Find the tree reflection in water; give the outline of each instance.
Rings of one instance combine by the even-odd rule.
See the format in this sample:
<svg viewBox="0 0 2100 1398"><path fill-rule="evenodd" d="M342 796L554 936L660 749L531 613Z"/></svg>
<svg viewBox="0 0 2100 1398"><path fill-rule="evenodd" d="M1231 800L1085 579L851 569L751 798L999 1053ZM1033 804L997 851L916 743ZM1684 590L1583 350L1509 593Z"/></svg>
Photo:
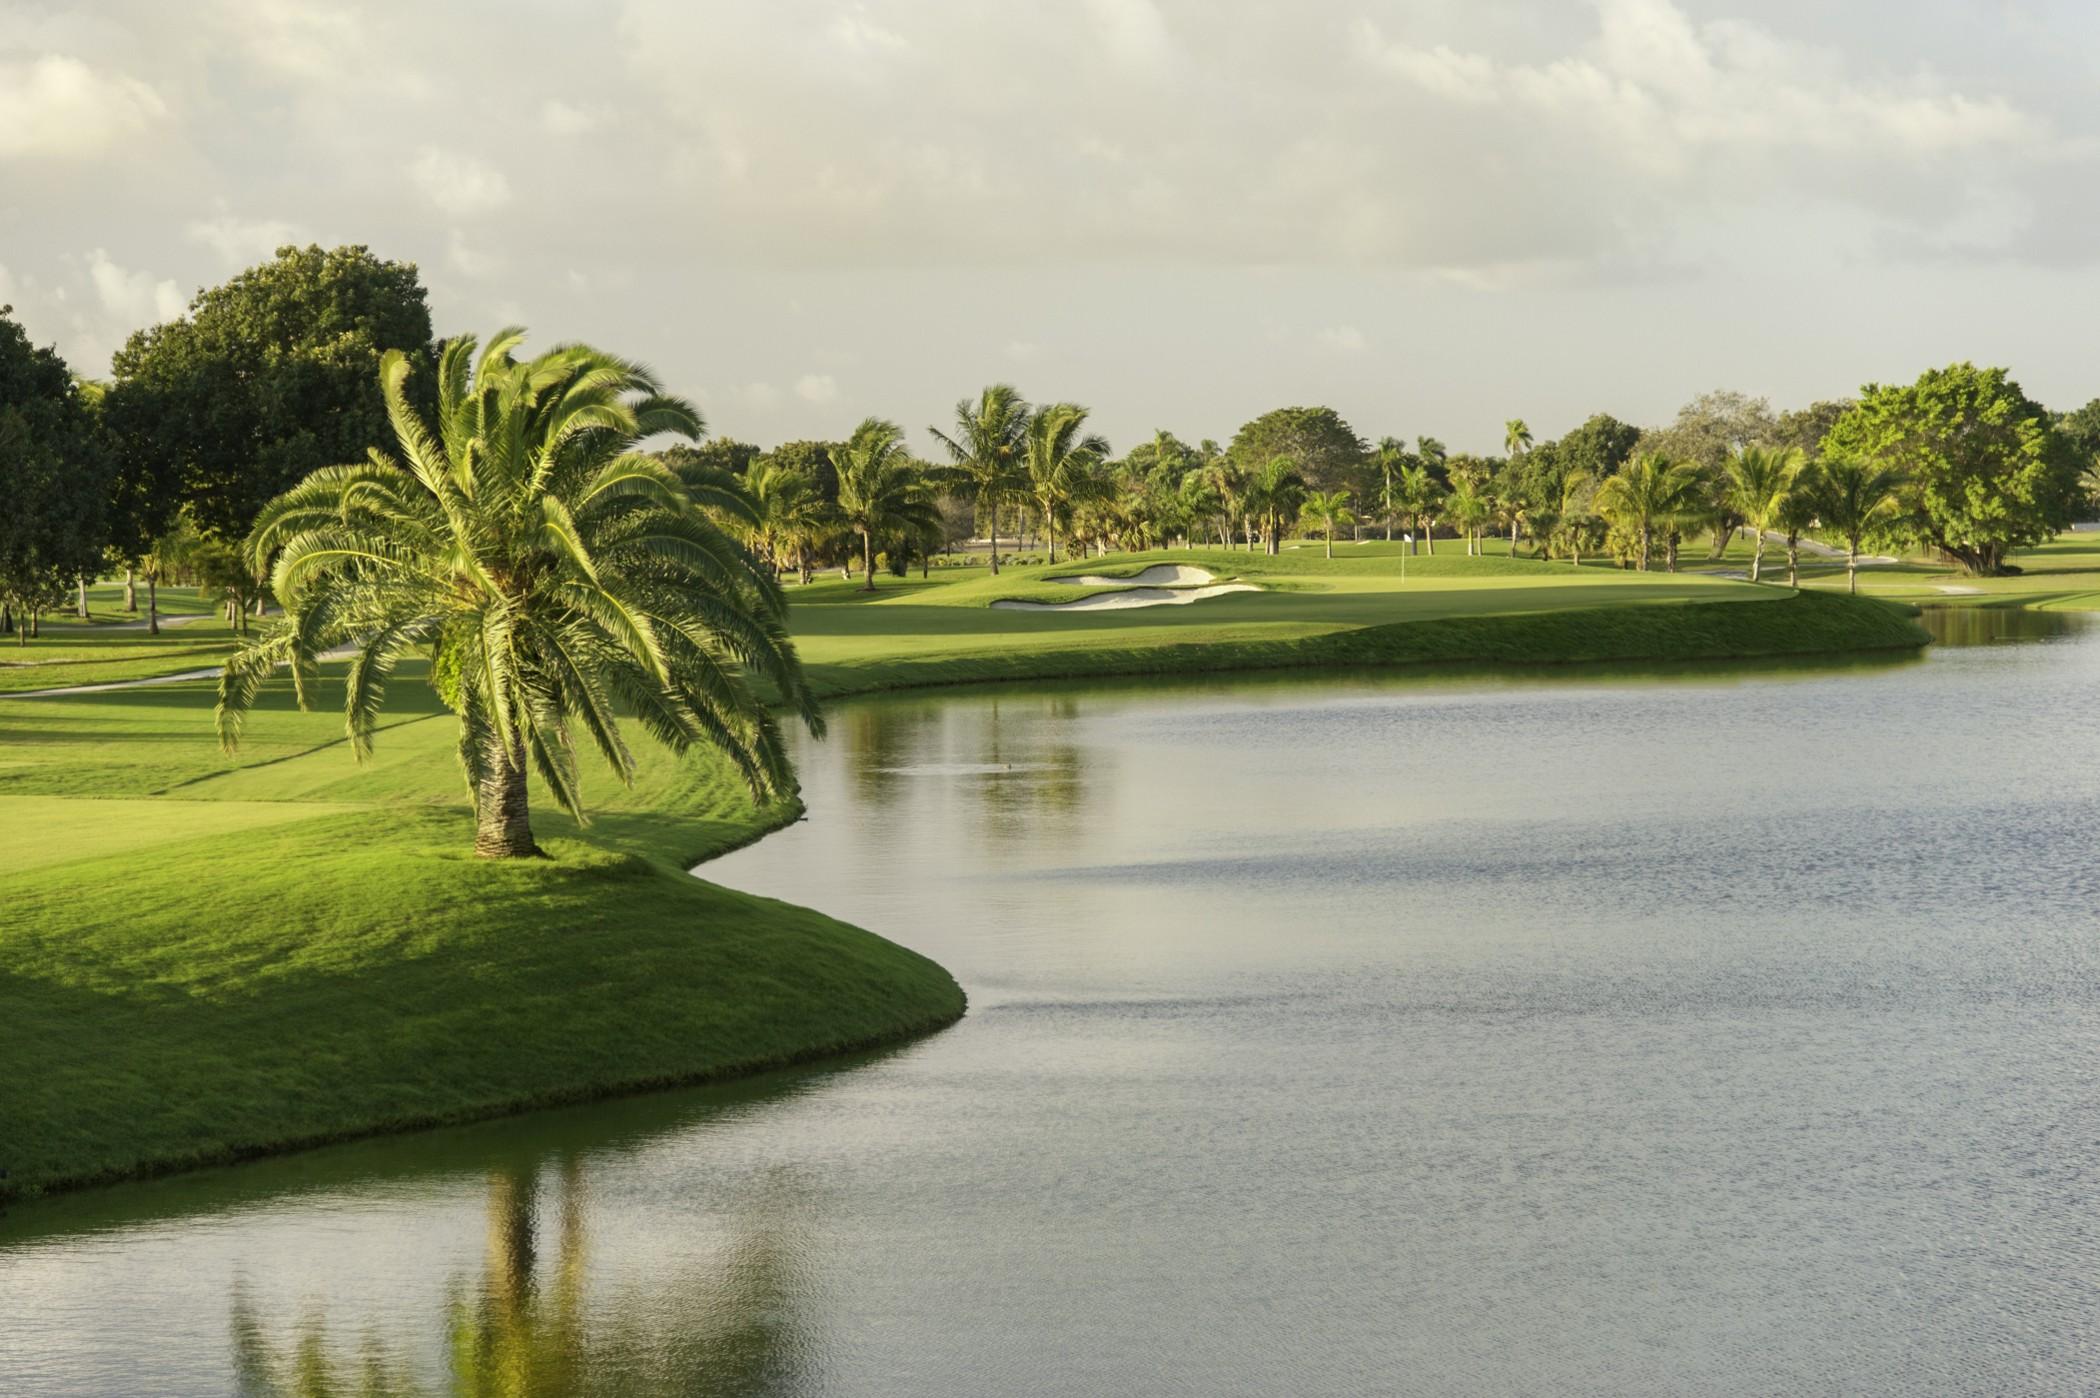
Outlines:
<svg viewBox="0 0 2100 1398"><path fill-rule="evenodd" d="M295 1321L288 1338L274 1338L247 1292L236 1287L230 1312L237 1392L257 1398L436 1398L554 1398L654 1394L765 1394L797 1390L813 1345L796 1306L799 1289L790 1231L797 1191L781 1176L738 1215L736 1236L709 1262L646 1284L630 1283L594 1298L590 1293L585 1179L580 1161L568 1156L559 1162L551 1258L540 1248L541 1171L534 1167L495 1170L488 1181L486 1254L479 1277L455 1276L443 1317L445 1374L434 1383L418 1373L404 1346L367 1330L354 1346L333 1341L326 1316L312 1310Z"/></svg>

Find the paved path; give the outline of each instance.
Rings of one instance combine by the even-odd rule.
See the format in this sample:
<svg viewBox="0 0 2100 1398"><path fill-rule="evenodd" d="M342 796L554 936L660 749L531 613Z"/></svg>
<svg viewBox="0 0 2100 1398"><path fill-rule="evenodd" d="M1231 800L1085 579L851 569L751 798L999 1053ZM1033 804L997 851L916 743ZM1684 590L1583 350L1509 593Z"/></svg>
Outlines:
<svg viewBox="0 0 2100 1398"><path fill-rule="evenodd" d="M216 666L129 680L87 684L5 693L0 693L0 700L62 697L218 678L223 672L223 667ZM325 661L344 659L355 653L355 647L345 646L325 652L318 659Z"/></svg>

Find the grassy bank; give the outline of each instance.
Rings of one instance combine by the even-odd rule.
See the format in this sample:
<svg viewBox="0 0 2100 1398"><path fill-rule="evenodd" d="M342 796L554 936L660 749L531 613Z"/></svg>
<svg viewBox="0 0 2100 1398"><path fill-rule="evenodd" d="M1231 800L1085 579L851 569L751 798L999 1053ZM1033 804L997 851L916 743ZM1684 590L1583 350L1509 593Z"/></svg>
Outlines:
<svg viewBox="0 0 2100 1398"><path fill-rule="evenodd" d="M923 956L817 913L692 880L686 864L759 835L798 814L791 805L756 810L721 763L652 753L633 793L598 772L592 788L609 806L588 830L541 815L551 860L496 865L468 858L457 777L449 769L453 727L411 675L373 765L355 767L340 742L340 714L298 714L275 694L237 768L211 745L209 685L195 683L58 700L0 702L0 824L10 832L0 943L0 1159L9 1193L28 1193L231 1160L337 1139L748 1072L897 1040L953 1021L964 1007L954 980Z"/></svg>
<svg viewBox="0 0 2100 1398"><path fill-rule="evenodd" d="M0 938L0 1188L24 1194L234 1159L325 1141L757 1070L899 1039L955 1019L964 998L945 971L902 947L814 912L708 885L683 872L692 863L794 819L792 803L756 810L721 762L647 748L633 789L586 770L597 818L579 830L539 796L536 823L553 860L497 866L468 858L468 818L452 755L455 728L412 666L402 667L372 763L354 765L342 740L339 694L324 690L316 713L297 713L282 683L265 695L236 762L215 748L209 681L52 699L0 698L0 823L9 833ZM1190 551L987 573L962 569L865 594L836 579L797 589L794 628L815 685L830 696L942 683L1339 665L1703 660L1914 648L1925 638L1899 607L1703 577L1483 558L1409 558L1376 544L1341 557ZM1175 608L1066 615L993 608L1004 597L1081 595L1051 574L1131 571L1168 559L1247 579L1264 589ZM150 644L185 646L179 630Z"/></svg>

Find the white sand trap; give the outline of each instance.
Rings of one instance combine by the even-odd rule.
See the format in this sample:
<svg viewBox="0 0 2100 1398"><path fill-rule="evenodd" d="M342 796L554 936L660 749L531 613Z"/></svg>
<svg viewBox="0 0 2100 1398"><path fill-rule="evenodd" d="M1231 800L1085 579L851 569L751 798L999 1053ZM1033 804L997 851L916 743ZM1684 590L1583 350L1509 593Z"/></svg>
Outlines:
<svg viewBox="0 0 2100 1398"><path fill-rule="evenodd" d="M1231 593L1261 591L1255 585L1243 583L1225 583L1183 588L1139 587L1113 592L1105 592L1063 603L1051 603L1015 600L1000 600L989 604L996 609L1066 612L1128 609L1167 605L1181 605Z"/></svg>
<svg viewBox="0 0 2100 1398"><path fill-rule="evenodd" d="M1960 585L1937 585L1936 590L1942 594L1957 595L1983 595L1986 590L1979 587Z"/></svg>
<svg viewBox="0 0 2100 1398"><path fill-rule="evenodd" d="M1111 586L1116 587L1155 586L1191 586L1211 584L1215 581L1214 575L1205 569L1179 564L1150 565L1139 573L1126 577L1115 577L1096 575L1050 577L1045 581L1074 586Z"/></svg>

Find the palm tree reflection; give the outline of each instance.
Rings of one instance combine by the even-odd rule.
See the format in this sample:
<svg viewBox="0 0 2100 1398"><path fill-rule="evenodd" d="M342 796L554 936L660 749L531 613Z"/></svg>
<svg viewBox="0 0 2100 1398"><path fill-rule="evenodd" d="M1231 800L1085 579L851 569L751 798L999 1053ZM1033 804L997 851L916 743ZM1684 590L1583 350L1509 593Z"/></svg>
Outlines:
<svg viewBox="0 0 2100 1398"><path fill-rule="evenodd" d="M335 1394L382 1398L443 1394L458 1398L569 1398L574 1395L779 1393L800 1388L811 1343L797 1302L806 1290L791 1240L800 1195L786 1176L776 1176L736 1214L730 1241L697 1263L674 1257L661 1259L666 1277L617 1285L591 1276L584 1173L579 1160L568 1156L554 1166L555 1187L543 1193L538 1167L494 1170L488 1183L486 1251L479 1275L456 1276L443 1318L444 1373L430 1374L410 1356L428 1349L365 1333L354 1347L333 1341L325 1315L309 1311L282 1340L272 1336L245 1290L235 1289L231 1322L237 1392L259 1398L316 1398ZM554 1219L551 1255L543 1255L539 1212L550 1201Z"/></svg>

